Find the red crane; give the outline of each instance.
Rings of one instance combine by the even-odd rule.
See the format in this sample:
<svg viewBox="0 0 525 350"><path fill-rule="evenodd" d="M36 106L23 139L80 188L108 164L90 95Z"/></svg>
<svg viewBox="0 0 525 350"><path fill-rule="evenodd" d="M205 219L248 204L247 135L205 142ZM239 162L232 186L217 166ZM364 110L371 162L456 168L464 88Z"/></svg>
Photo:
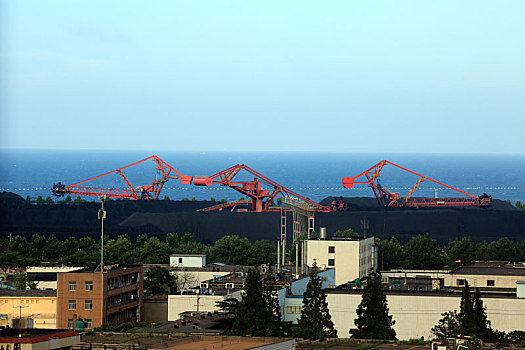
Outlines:
<svg viewBox="0 0 525 350"><path fill-rule="evenodd" d="M387 160L383 160L357 176L351 177L343 177L342 181L345 188L351 188L356 184L368 184L372 189L378 201L380 206L387 207L446 207L469 206L489 207L492 203L492 197L486 194L478 196L474 195L450 186L400 166ZM420 177L409 192L405 197L400 196L399 193L392 193L385 189L380 183L380 172L387 163L405 171ZM427 180L458 192L467 196L465 197L433 198L411 197L422 182ZM367 181L355 181L363 176L366 176Z"/></svg>
<svg viewBox="0 0 525 350"><path fill-rule="evenodd" d="M208 177L201 178L197 177L193 180L193 185L204 186L209 186L215 183L227 186L243 194L251 199L251 211L258 212L269 211L272 203L279 194L285 197L294 197L307 203L315 209L313 210L327 212L332 209L319 204L288 189L273 181L249 167L243 164L237 164L227 169ZM234 179L242 169L256 177L251 181L234 181ZM219 209L221 205L214 207L208 209L212 210ZM272 189L263 189L263 184L265 184Z"/></svg>
<svg viewBox="0 0 525 350"><path fill-rule="evenodd" d="M103 196L116 198L137 200L141 199L148 200L156 200L159 196L164 184L169 179L178 179L184 184L191 184L192 180L192 176L183 175L164 161L155 155L104 174L67 186L60 182L53 185L52 192L55 196L59 197L66 194L86 196ZM153 160L156 165L156 169L160 174L162 178L153 180L152 185L145 185L134 188L123 172L123 170L134 166L149 160ZM79 186L80 185L99 178L117 173L126 184L127 189L113 189Z"/></svg>

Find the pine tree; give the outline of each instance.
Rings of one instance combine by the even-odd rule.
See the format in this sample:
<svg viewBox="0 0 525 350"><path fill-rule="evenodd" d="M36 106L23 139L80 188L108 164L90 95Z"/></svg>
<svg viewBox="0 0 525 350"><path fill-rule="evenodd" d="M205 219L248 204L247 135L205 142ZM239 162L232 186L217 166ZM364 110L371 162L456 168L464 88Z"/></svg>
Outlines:
<svg viewBox="0 0 525 350"><path fill-rule="evenodd" d="M467 280L464 280L464 287L462 291L462 295L460 305L459 322L460 326L459 331L461 334L468 335L475 334L476 322L474 318L473 308L473 304L470 287Z"/></svg>
<svg viewBox="0 0 525 350"><path fill-rule="evenodd" d="M270 308L266 303L263 293L262 283L258 271L252 267L248 272L245 282L245 290L241 301L236 309L236 316L231 333L235 335L270 336L280 336L280 324L276 322L276 318Z"/></svg>
<svg viewBox="0 0 525 350"><path fill-rule="evenodd" d="M482 339L485 340L489 339L492 336L493 332L491 328L490 322L487 318L486 309L483 305L483 301L481 299L481 294L479 288L476 288L473 298L473 313L474 317L473 317L475 325L475 334Z"/></svg>
<svg viewBox="0 0 525 350"><path fill-rule="evenodd" d="M298 321L298 328L297 333L301 336L307 338L315 337L321 339L337 337L337 332L334 327L328 308L328 304L326 301L326 294L322 288L321 280L318 274L318 269L315 261L309 273L310 280L307 285L303 300L303 306L300 317Z"/></svg>
<svg viewBox="0 0 525 350"><path fill-rule="evenodd" d="M351 337L363 339L386 339L391 340L396 339L396 333L392 326L396 323L388 313L387 301L382 289L381 282L382 279L380 274L372 271L368 277L367 284L363 292L362 298L361 302L356 310L358 317L354 322L358 329L350 329Z"/></svg>

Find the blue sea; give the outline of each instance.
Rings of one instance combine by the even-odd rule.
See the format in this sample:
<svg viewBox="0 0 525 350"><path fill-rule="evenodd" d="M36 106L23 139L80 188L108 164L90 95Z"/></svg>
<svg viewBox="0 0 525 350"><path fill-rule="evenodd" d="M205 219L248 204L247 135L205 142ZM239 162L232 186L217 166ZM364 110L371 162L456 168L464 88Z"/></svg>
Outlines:
<svg viewBox="0 0 525 350"><path fill-rule="evenodd" d="M357 185L350 189L342 188L342 177L358 175L381 160L386 159L416 172L475 195L486 193L491 194L493 198L525 201L525 155L407 154L396 154L269 152L230 152L164 151L160 152L132 151L54 150L0 150L0 191L10 191L25 197L49 196L51 186L59 181L67 185L79 182L116 169L155 154L184 175L204 175L209 176L236 164L245 164L263 175L301 195L320 201L327 196L364 197L374 197L371 189L365 185ZM218 199L237 200L241 194L229 188L217 185L202 187L183 185L177 180L168 180L160 196L168 195L170 199L195 198L199 200ZM392 191L405 195L419 178L389 165L383 169L381 179L382 185ZM137 166L126 169L125 173L134 187L151 184L157 175L154 162L149 161ZM424 181L413 197L434 197L437 191L438 197L464 196L429 181ZM83 184L87 186L126 189L125 184L118 175L114 174ZM252 180L254 175L241 172L235 180ZM87 196L86 200L95 200Z"/></svg>

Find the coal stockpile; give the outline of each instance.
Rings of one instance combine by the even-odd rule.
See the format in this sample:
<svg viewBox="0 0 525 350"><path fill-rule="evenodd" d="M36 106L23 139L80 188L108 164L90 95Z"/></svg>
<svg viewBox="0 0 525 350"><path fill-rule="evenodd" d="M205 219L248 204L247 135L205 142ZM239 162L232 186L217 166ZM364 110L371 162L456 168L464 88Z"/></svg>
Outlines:
<svg viewBox="0 0 525 350"><path fill-rule="evenodd" d="M380 208L374 198L336 198L330 197L323 200L323 204L331 203L335 198L346 201L349 210L343 212L325 213L315 213L315 227L326 227L329 234L339 230L351 228L363 235L361 221L368 222L367 236L386 238L394 236L403 242L420 233L428 233L443 244L457 237L469 236L476 241L495 240L504 237L516 240L525 240L525 213L502 201L495 200L493 207L485 209L475 208L406 209L400 208ZM212 242L223 236L228 234L246 237L253 241L260 239L274 240L278 238L280 231L280 220L279 213L219 212L197 212L195 210L217 204L216 202L200 201L110 201L106 202L107 216L105 223L105 230L108 235L129 234L132 238L141 233L148 233L162 237L168 232L180 233L193 232L200 241ZM0 230L4 233L22 234L28 236L34 233L47 234L54 234L59 238L73 235L79 237L87 235L96 236L100 233L100 222L97 218L97 213L100 203L30 205L18 195L3 192L0 196ZM292 237L292 215L288 214L288 237Z"/></svg>

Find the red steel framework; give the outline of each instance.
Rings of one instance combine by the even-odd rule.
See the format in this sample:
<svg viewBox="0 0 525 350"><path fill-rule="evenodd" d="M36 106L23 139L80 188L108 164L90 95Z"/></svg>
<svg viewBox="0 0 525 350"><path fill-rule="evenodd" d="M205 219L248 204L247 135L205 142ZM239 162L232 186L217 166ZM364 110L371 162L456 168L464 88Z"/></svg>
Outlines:
<svg viewBox="0 0 525 350"><path fill-rule="evenodd" d="M470 206L488 207L492 205L492 197L486 194L478 196L474 195L450 186L400 166L387 160L382 160L371 168L356 176L352 177L343 177L342 181L344 188L351 188L356 184L368 184L372 189L378 201L380 206L387 207L447 207ZM380 183L380 172L387 163L405 171L420 177L409 192L405 197L400 196L399 193L392 193L385 189ZM431 198L411 197L422 182L427 180L463 194L468 197ZM366 176L367 181L355 181L363 176Z"/></svg>
<svg viewBox="0 0 525 350"><path fill-rule="evenodd" d="M268 211L272 210L270 207L279 194L285 197L294 197L309 204L315 211L329 212L332 208L324 206L294 192L290 190L243 164L238 164L206 178L194 178L193 184L200 186L209 186L213 184L218 184L227 186L243 194L251 199L251 211L258 212ZM234 181L234 178L243 170L255 176L254 180L250 181ZM263 189L263 183L272 188L268 190ZM217 210L222 206L220 205L216 208L212 207L208 210Z"/></svg>
<svg viewBox="0 0 525 350"><path fill-rule="evenodd" d="M157 200L164 185L170 179L175 179L179 180L184 184L191 184L192 180L192 176L183 175L164 161L155 155L152 156L104 174L67 186L61 183L54 184L52 188L52 192L55 196L59 197L67 194L85 196L103 196L116 198L137 200L141 199L150 200ZM156 169L160 174L162 178L153 180L152 184L141 186L134 188L123 172L123 170L134 166L152 159L156 165ZM126 184L127 189L113 189L79 186L93 180L116 173L119 175Z"/></svg>

